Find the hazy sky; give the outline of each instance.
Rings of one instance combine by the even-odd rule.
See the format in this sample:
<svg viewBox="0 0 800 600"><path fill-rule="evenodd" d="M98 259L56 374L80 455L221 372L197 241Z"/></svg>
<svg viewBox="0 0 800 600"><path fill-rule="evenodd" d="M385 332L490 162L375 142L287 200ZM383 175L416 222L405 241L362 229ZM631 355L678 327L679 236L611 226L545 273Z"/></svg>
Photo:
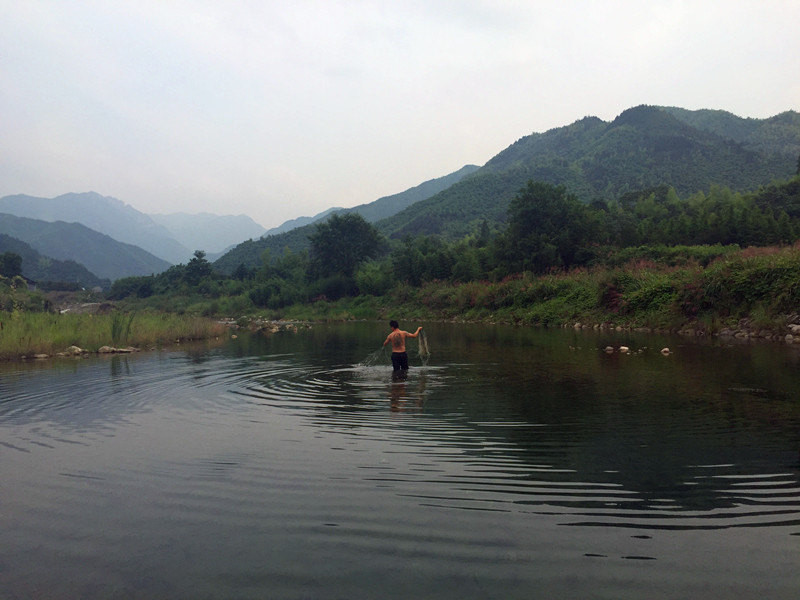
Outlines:
<svg viewBox="0 0 800 600"><path fill-rule="evenodd" d="M396 193L470 163L480 165L524 135L564 125L591 114L610 121L626 108L641 104L723 109L741 116L763 118L800 106L800 0L595 1L559 0L372 1L98 0L0 0L0 196L18 193L49 197L68 192L95 191L121 200L145 212L208 212L249 215L266 227L336 206L354 206Z"/></svg>

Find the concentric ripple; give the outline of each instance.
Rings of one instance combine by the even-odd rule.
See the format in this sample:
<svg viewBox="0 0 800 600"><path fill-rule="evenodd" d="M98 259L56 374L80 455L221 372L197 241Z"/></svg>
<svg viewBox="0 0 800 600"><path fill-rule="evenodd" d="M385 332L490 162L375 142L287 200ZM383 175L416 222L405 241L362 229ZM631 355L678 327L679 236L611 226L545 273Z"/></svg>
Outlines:
<svg viewBox="0 0 800 600"><path fill-rule="evenodd" d="M170 352L5 367L0 378L0 588L9 598L296 597L409 597L424 589L423 597L701 597L713 584L716 597L794 598L799 585L800 485L800 415L789 365L775 359L767 378L747 367L751 351L726 349L725 362L714 348L688 348L666 359L656 352L618 359L590 346L550 334L519 339L430 326L431 362L413 365L406 379L393 381L387 361L364 364L374 333L364 325L365 342L330 346L326 339L360 339L357 325L257 340L199 354Z"/></svg>

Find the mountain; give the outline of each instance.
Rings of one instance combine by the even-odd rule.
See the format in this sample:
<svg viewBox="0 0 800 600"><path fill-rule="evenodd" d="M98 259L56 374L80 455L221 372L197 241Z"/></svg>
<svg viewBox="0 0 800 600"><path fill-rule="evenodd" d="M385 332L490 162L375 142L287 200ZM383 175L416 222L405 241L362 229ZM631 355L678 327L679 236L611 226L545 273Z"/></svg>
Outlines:
<svg viewBox="0 0 800 600"><path fill-rule="evenodd" d="M361 215L369 222L374 222L392 215L417 203L449 187L476 171L479 167L468 164L457 171L439 178L429 180L400 193L380 198L375 201L348 209L330 209L314 217L312 221L303 226L290 229L276 235L266 235L258 240L248 240L238 245L214 262L214 267L220 272L231 273L241 264L252 269L261 265L261 255L268 249L273 257L280 257L286 249L298 253L310 247L309 235L315 230L316 223L336 213L354 212Z"/></svg>
<svg viewBox="0 0 800 600"><path fill-rule="evenodd" d="M664 107L663 109L677 118L699 129L709 131L741 143L747 148L760 152L784 154L797 157L800 152L800 113L787 111L766 119L741 118L726 111L705 109L692 111L675 107Z"/></svg>
<svg viewBox="0 0 800 600"><path fill-rule="evenodd" d="M479 169L477 165L466 165L457 171L445 176L427 181L403 192L381 198L370 203L364 204L345 210L344 212L354 212L361 215L368 222L373 223L391 216L418 202L426 199L443 190L448 188Z"/></svg>
<svg viewBox="0 0 800 600"><path fill-rule="evenodd" d="M264 232L261 237L276 235L290 231L297 228L312 224L331 215L333 213L344 209L340 207L332 207L312 217L304 216L289 220L278 226Z"/></svg>
<svg viewBox="0 0 800 600"><path fill-rule="evenodd" d="M75 261L83 265L98 277L114 280L123 277L137 275L148 275L161 272L170 267L169 263L136 246L119 242L104 234L95 231L79 223L68 223L61 221L50 222L0 213L0 232L18 239L28 244L40 253L50 257Z"/></svg>
<svg viewBox="0 0 800 600"><path fill-rule="evenodd" d="M800 115L791 111L765 120L742 119L728 113L710 115L651 106L640 106L626 110L609 124L595 117L587 117L567 126L525 136L495 156L480 169L449 188L378 223L380 232L395 238L423 234L443 234L457 238L474 231L480 222L502 223L510 201L529 179L562 185L585 201L616 198L625 193L664 184L672 186L683 196L718 185L741 191L754 190L777 179L785 179L794 174L800 149Z"/></svg>
<svg viewBox="0 0 800 600"><path fill-rule="evenodd" d="M80 223L93 230L107 235L118 241L137 245L152 254L170 263L175 264L188 261L193 252L175 240L166 228L158 224L149 216L114 198L102 196L94 192L65 194L51 199L22 195L7 196L0 199L0 212L17 216L46 221L60 221Z"/></svg>
<svg viewBox="0 0 800 600"><path fill-rule="evenodd" d="M4 234L0 234L0 253L11 252L19 255L22 259L22 275L36 282L65 282L76 283L82 287L87 288L97 287L108 288L111 283L107 280L102 280L92 273L82 265L71 260L61 261L42 255L25 242Z"/></svg>
<svg viewBox="0 0 800 600"><path fill-rule="evenodd" d="M224 250L247 239L259 237L265 233L265 229L246 215L219 215L207 213L190 214L184 213L173 213L171 214L153 214L149 215L155 223L162 226L184 247L193 250L203 250L210 255Z"/></svg>

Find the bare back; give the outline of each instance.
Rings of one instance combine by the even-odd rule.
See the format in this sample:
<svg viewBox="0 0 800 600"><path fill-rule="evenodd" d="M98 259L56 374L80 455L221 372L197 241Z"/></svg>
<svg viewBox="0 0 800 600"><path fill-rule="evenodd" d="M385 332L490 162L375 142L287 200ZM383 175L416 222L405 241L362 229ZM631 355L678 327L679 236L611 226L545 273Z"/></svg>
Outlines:
<svg viewBox="0 0 800 600"><path fill-rule="evenodd" d="M406 352L405 341L405 337L411 335L407 332L399 329L394 331L388 335L387 340L391 343L392 351L395 352Z"/></svg>
<svg viewBox="0 0 800 600"><path fill-rule="evenodd" d="M414 338L418 336L422 327L419 327L413 334L398 328L394 329L387 337L383 345L391 344L393 354L394 353L401 353L406 351L405 339L408 337Z"/></svg>

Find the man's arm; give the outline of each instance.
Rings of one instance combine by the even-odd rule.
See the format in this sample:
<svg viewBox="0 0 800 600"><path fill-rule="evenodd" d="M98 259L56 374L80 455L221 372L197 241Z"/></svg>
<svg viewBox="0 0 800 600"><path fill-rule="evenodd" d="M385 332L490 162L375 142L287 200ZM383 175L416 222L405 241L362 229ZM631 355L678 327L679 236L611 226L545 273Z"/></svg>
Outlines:
<svg viewBox="0 0 800 600"><path fill-rule="evenodd" d="M405 332L407 337L415 338L418 337L419 333L422 329L422 326L420 326L416 331L416 332L412 334L407 332Z"/></svg>

